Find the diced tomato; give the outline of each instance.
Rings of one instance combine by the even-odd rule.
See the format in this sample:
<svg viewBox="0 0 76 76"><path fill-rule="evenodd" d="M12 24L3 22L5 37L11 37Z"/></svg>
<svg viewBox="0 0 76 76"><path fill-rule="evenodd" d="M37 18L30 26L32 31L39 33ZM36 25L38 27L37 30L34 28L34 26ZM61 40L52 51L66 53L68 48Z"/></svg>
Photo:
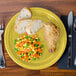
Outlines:
<svg viewBox="0 0 76 76"><path fill-rule="evenodd" d="M26 42L22 42L21 41L20 46L24 46L22 45Z"/></svg>
<svg viewBox="0 0 76 76"><path fill-rule="evenodd" d="M38 48L38 51L42 49L40 48Z"/></svg>
<svg viewBox="0 0 76 76"><path fill-rule="evenodd" d="M25 54L25 56L23 57L27 58L29 57Z"/></svg>
<svg viewBox="0 0 76 76"><path fill-rule="evenodd" d="M25 52L29 52L30 50L26 48L25 51Z"/></svg>
<svg viewBox="0 0 76 76"><path fill-rule="evenodd" d="M27 32L25 32L25 36L28 35Z"/></svg>
<svg viewBox="0 0 76 76"><path fill-rule="evenodd" d="M21 46L18 44L16 44L16 47L19 48Z"/></svg>
<svg viewBox="0 0 76 76"><path fill-rule="evenodd" d="M39 56L39 54L35 54L35 57L38 58Z"/></svg>
<svg viewBox="0 0 76 76"><path fill-rule="evenodd" d="M34 45L30 45L33 47L34 47Z"/></svg>
<svg viewBox="0 0 76 76"><path fill-rule="evenodd" d="M32 36L33 39L35 39L35 36Z"/></svg>
<svg viewBox="0 0 76 76"><path fill-rule="evenodd" d="M36 52L39 50L35 49Z"/></svg>
<svg viewBox="0 0 76 76"><path fill-rule="evenodd" d="M25 37L23 36L19 37L22 39Z"/></svg>
<svg viewBox="0 0 76 76"><path fill-rule="evenodd" d="M42 53L42 50L39 50L39 53Z"/></svg>
<svg viewBox="0 0 76 76"><path fill-rule="evenodd" d="M22 52L23 51L18 51L17 53L19 56Z"/></svg>
<svg viewBox="0 0 76 76"><path fill-rule="evenodd" d="M28 62L28 58L26 58L26 62Z"/></svg>
<svg viewBox="0 0 76 76"><path fill-rule="evenodd" d="M38 49L39 53L42 53L42 50L40 48Z"/></svg>
<svg viewBox="0 0 76 76"><path fill-rule="evenodd" d="M23 58L25 57L21 57L21 60L25 59Z"/></svg>
<svg viewBox="0 0 76 76"><path fill-rule="evenodd" d="M26 54L26 52L24 51L18 51L17 54L19 55L23 53Z"/></svg>
<svg viewBox="0 0 76 76"><path fill-rule="evenodd" d="M31 57L34 57L34 54L32 54Z"/></svg>
<svg viewBox="0 0 76 76"><path fill-rule="evenodd" d="M34 45L38 42L33 42L33 46Z"/></svg>
<svg viewBox="0 0 76 76"><path fill-rule="evenodd" d="M28 39L24 42L28 43L30 40Z"/></svg>
<svg viewBox="0 0 76 76"><path fill-rule="evenodd" d="M40 42L37 42L38 45L40 45Z"/></svg>
<svg viewBox="0 0 76 76"><path fill-rule="evenodd" d="M23 44L26 44L24 43L26 42L22 41Z"/></svg>

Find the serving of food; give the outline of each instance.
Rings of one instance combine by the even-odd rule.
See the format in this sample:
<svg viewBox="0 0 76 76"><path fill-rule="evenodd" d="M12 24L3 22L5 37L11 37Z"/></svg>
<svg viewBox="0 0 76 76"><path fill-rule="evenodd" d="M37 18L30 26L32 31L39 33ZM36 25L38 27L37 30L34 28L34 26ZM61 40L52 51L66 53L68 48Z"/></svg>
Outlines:
<svg viewBox="0 0 76 76"><path fill-rule="evenodd" d="M7 26L5 33L5 45L8 52L11 58L18 64L23 67L30 69L42 69L54 64L61 56L63 53L66 46L67 38L65 29L63 24L59 18L53 13L48 10L41 8L35 8L37 7L30 8L24 7L24 8L20 10L20 12L15 15L10 21ZM65 39L65 43L64 41Z"/></svg>
<svg viewBox="0 0 76 76"><path fill-rule="evenodd" d="M16 53L17 51L17 53L21 59L26 61L26 62L30 61L29 62L32 60L40 59L39 58L42 54L42 50L43 46L44 45L40 44L40 40L37 35L29 36L26 32L24 36L23 34L20 38L18 38L15 40L14 41L15 49L14 47L15 51Z"/></svg>

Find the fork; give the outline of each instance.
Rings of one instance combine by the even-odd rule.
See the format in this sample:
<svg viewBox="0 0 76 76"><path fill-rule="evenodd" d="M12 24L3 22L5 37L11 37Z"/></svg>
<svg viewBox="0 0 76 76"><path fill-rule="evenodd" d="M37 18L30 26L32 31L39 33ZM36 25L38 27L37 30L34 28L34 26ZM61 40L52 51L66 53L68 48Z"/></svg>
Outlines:
<svg viewBox="0 0 76 76"><path fill-rule="evenodd" d="M3 53L2 44L2 38L1 38L4 31L4 25L2 20L2 23L0 25L0 49L1 47L0 52L1 52L0 61L0 68L5 68L5 61Z"/></svg>

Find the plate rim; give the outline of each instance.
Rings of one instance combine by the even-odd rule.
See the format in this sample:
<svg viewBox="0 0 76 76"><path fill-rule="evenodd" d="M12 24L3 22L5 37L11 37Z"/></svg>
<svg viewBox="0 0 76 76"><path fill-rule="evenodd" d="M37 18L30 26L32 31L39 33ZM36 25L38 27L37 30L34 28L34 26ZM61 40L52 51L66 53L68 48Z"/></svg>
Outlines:
<svg viewBox="0 0 76 76"><path fill-rule="evenodd" d="M20 63L19 62L16 58L13 58L11 54L10 54L8 50L9 50L7 44L6 35L8 27L8 26L14 18L17 14L18 16L18 13L15 14L9 21L6 27L4 35L4 41L5 47L7 51L9 56L10 56L13 61L19 65L24 68L35 70L45 69L46 68L53 65L54 64L60 59L64 52L67 44L67 33L64 25L60 18L54 13L51 11L47 9L39 7L32 7L29 9L39 9L47 12L48 13L53 13L51 14L57 18L55 19L59 19L58 20L64 27L66 38L64 48L62 52L62 53L59 54L58 57L53 60L52 65L49 61L49 65L48 63L44 68L44 66L40 68L38 67L34 68L34 67L25 66L25 68L24 65Z"/></svg>

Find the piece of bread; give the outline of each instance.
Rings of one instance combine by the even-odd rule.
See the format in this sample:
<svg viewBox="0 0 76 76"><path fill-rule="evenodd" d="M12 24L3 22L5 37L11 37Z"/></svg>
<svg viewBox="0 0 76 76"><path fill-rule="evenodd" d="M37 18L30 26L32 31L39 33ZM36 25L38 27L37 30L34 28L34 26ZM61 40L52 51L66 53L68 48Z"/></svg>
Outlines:
<svg viewBox="0 0 76 76"><path fill-rule="evenodd" d="M16 19L15 24L21 19L24 19L31 18L32 14L32 11L29 9L31 8L25 7L22 9L21 10L19 13L19 14Z"/></svg>
<svg viewBox="0 0 76 76"><path fill-rule="evenodd" d="M55 52L56 48L56 44L58 39L59 39L59 29L56 25L51 23L52 24L46 23L48 24L43 24L44 32L44 37L47 42L48 46L49 52Z"/></svg>
<svg viewBox="0 0 76 76"><path fill-rule="evenodd" d="M29 24L30 26L30 23L33 21L29 19L21 19L21 21L20 19L16 25L15 23L14 29L17 33L21 34L26 32L26 28Z"/></svg>
<svg viewBox="0 0 76 76"><path fill-rule="evenodd" d="M34 19L30 25L26 27L26 32L30 35L35 34L43 25L43 21L41 20L36 19L35 21Z"/></svg>
<svg viewBox="0 0 76 76"><path fill-rule="evenodd" d="M16 25L15 23L14 29L17 33L21 34L26 32L30 35L32 35L36 33L43 25L43 21L38 19L34 20L28 19L21 19L21 21L20 19Z"/></svg>

